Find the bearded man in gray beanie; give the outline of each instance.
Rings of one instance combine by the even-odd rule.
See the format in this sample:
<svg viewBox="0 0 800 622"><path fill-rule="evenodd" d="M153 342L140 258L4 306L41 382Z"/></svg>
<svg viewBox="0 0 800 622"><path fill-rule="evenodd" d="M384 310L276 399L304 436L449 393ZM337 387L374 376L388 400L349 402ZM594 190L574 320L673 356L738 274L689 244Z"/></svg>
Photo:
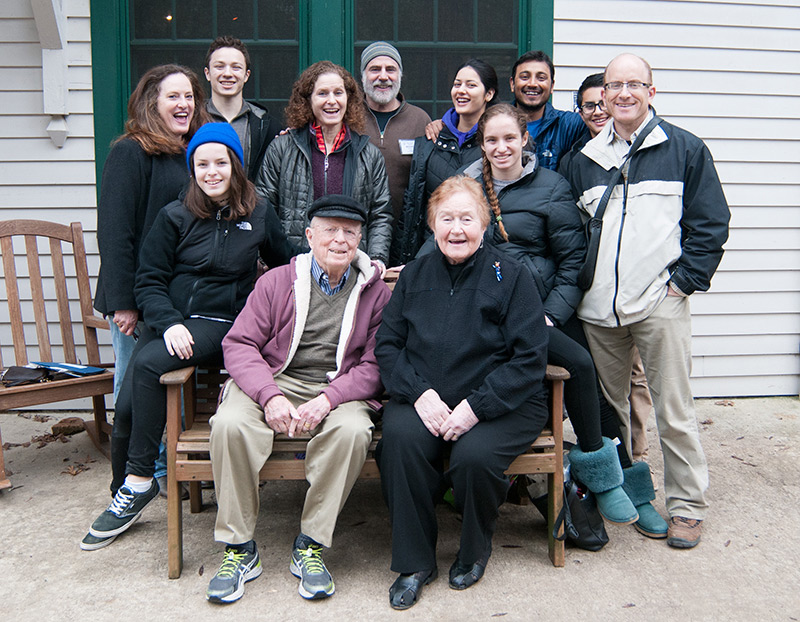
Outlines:
<svg viewBox="0 0 800 622"><path fill-rule="evenodd" d="M379 148L385 159L394 216L398 218L402 210L403 195L408 183L415 138L424 134L425 127L430 121L430 117L424 110L405 101L400 91L403 68L401 56L395 47L384 41L376 41L365 48L361 56L361 75L368 111L366 132L370 137L372 143Z"/></svg>

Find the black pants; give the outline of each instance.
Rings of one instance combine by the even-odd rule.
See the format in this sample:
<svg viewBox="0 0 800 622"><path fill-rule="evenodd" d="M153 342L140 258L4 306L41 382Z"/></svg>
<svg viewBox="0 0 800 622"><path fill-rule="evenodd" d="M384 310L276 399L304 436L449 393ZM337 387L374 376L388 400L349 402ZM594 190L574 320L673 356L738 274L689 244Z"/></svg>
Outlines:
<svg viewBox="0 0 800 622"><path fill-rule="evenodd" d="M564 367L570 374L571 378L565 384L564 399L568 414L581 449L585 452L596 451L602 447L602 435L611 439L620 438L619 420L613 408L609 405L602 392L581 323L573 315L561 328L548 327L548 363ZM621 465L624 469L632 465L624 445L621 441L617 447Z"/></svg>
<svg viewBox="0 0 800 622"><path fill-rule="evenodd" d="M143 327L126 372L115 406L115 414L112 435L112 494L116 493L128 473L139 476L152 477L166 420L166 389L158 380L163 373L191 365L208 364L221 358L221 341L232 324L200 319L188 319L183 322L194 338L193 356L188 359L180 359L170 355L162 338L149 328Z"/></svg>
<svg viewBox="0 0 800 622"><path fill-rule="evenodd" d="M392 520L392 570L399 573L411 573L434 568L436 564L436 545L438 533L435 505L447 488L452 485L457 509L463 517L458 559L465 564L473 564L490 547L499 507L506 498L509 482L504 472L515 458L529 447L541 431L547 419L547 407L544 398L524 405L525 415L518 412L510 413L488 421L481 421L455 442L447 442L431 434L424 425L412 405L391 400L384 409L382 439L376 451L383 492ZM449 468L444 472L443 459L449 449L450 453Z"/></svg>

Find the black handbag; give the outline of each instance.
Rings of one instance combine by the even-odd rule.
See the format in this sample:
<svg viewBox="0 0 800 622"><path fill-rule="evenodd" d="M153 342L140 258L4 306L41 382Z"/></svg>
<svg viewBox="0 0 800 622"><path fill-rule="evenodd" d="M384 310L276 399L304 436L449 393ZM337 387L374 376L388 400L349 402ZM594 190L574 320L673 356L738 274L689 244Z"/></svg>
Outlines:
<svg viewBox="0 0 800 622"><path fill-rule="evenodd" d="M12 387L48 381L50 375L48 370L37 368L32 368L21 366L11 366L2 373L2 385L6 387Z"/></svg>
<svg viewBox="0 0 800 622"><path fill-rule="evenodd" d="M584 291L591 287L594 277L599 246L602 229L602 221L605 210L613 190L620 178L625 167L646 137L662 120L655 114L650 121L643 129L631 146L622 164L612 172L606 189L593 216L585 224L585 232L587 244L586 259L577 277L577 285Z"/></svg>
<svg viewBox="0 0 800 622"><path fill-rule="evenodd" d="M599 551L609 540L602 517L597 508L596 500L592 492L572 479L567 468L564 486L564 501L561 511L556 519L553 531L553 537L558 540L568 539L571 543L580 548L591 551ZM557 534L563 523L564 529L563 535Z"/></svg>

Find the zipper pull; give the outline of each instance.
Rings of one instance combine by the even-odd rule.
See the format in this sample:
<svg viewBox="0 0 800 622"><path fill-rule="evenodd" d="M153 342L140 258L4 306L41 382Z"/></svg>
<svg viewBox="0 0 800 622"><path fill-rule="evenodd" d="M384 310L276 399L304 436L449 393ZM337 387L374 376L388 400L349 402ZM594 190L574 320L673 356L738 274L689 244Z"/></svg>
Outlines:
<svg viewBox="0 0 800 622"><path fill-rule="evenodd" d="M220 208L217 212L216 216L216 220L218 223L221 219L221 214L222 210Z"/></svg>
<svg viewBox="0 0 800 622"><path fill-rule="evenodd" d="M328 154L325 155L324 164L324 172L326 172L327 173L329 166Z"/></svg>

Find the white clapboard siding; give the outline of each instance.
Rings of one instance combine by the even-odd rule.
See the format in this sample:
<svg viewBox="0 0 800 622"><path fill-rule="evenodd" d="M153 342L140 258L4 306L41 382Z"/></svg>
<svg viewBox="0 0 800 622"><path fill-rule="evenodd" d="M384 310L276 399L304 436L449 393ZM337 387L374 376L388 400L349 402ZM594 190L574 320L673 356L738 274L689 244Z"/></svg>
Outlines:
<svg viewBox="0 0 800 622"><path fill-rule="evenodd" d="M574 92L585 76L599 71L618 53L631 52L643 56L652 64L657 92L654 104L660 115L704 139L715 159L732 214L730 234L725 255L708 293L692 295L693 331L693 387L697 396L727 396L797 394L800 387L800 110L796 104L800 95L800 2L614 0L554 0L554 60L557 69L554 103L558 108L572 108Z"/></svg>
<svg viewBox="0 0 800 622"><path fill-rule="evenodd" d="M84 229L90 275L96 275L99 265L96 238L96 206L89 0L61 0L66 17L67 100L69 136L63 148L56 148L45 131L52 117L43 113L42 54L30 0L3 0L0 9L0 143L0 219L38 219L65 224L80 221ZM12 361L9 319L0 315L0 342L5 360ZM31 317L30 288L20 279L21 295L25 317ZM45 282L47 317L56 317L52 287ZM108 335L101 331L104 361L113 361ZM27 274L22 247L15 249L19 275ZM4 283L0 283L0 307L5 307L6 295ZM51 334L58 340L58 326L51 324ZM71 406L89 407L89 402L70 402ZM33 324L25 324L25 332L34 331ZM80 317L76 305L72 317ZM82 340L82 332L77 330L77 338ZM96 278L91 278L93 291Z"/></svg>

